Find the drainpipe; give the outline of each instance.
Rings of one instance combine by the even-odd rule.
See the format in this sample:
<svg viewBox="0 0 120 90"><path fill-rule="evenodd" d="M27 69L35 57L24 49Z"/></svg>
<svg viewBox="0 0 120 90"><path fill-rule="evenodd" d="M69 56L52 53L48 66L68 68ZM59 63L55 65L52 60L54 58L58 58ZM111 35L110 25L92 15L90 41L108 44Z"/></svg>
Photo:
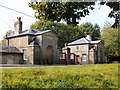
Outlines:
<svg viewBox="0 0 120 90"><path fill-rule="evenodd" d="M89 51L90 47L90 44L88 44L88 64L90 64L90 49Z"/></svg>
<svg viewBox="0 0 120 90"><path fill-rule="evenodd" d="M7 44L9 47L9 39L7 39Z"/></svg>
<svg viewBox="0 0 120 90"><path fill-rule="evenodd" d="M90 64L90 54L89 56L90 52L88 49L88 64Z"/></svg>

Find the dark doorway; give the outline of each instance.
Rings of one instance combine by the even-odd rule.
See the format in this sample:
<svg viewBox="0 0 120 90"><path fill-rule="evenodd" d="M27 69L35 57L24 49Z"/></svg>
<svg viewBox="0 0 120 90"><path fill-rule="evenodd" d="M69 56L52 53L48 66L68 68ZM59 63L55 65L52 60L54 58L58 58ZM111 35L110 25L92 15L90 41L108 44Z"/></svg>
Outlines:
<svg viewBox="0 0 120 90"><path fill-rule="evenodd" d="M53 50L52 46L48 46L47 49L46 53L47 57L46 56L47 62L48 66L49 65L53 64Z"/></svg>

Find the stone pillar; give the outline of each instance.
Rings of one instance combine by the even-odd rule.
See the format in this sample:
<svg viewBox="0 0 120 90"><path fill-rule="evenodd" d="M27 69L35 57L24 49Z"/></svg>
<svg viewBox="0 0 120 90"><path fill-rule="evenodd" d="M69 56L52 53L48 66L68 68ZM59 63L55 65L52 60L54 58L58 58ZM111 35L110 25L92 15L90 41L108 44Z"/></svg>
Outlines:
<svg viewBox="0 0 120 90"><path fill-rule="evenodd" d="M38 45L34 45L34 64L43 64L42 59L42 54L41 47Z"/></svg>
<svg viewBox="0 0 120 90"><path fill-rule="evenodd" d="M95 52L94 54L95 50L93 48L91 49L89 54L91 54L89 56L90 64L94 64L95 62Z"/></svg>
<svg viewBox="0 0 120 90"><path fill-rule="evenodd" d="M34 64L34 46L30 45L28 46L27 55L28 55L27 58L28 56L27 64Z"/></svg>
<svg viewBox="0 0 120 90"><path fill-rule="evenodd" d="M63 49L63 53L66 53L66 64L69 64L70 62L70 48L66 47L64 48Z"/></svg>
<svg viewBox="0 0 120 90"><path fill-rule="evenodd" d="M42 64L42 60L41 62L42 57L42 53L40 45L38 45L34 40L28 47L28 51L27 52L28 56L28 60L29 60L31 64Z"/></svg>
<svg viewBox="0 0 120 90"><path fill-rule="evenodd" d="M70 48L67 48L67 64L70 64Z"/></svg>

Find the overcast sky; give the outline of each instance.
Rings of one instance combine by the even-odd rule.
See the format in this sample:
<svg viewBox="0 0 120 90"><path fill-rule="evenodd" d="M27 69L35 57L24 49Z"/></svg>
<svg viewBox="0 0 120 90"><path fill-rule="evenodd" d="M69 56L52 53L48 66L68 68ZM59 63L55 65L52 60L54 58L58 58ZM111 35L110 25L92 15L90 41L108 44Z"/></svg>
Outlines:
<svg viewBox="0 0 120 90"><path fill-rule="evenodd" d="M22 14L18 13L14 11L9 10L0 6L0 40L2 40L3 36L5 36L6 31L10 30L14 30L14 22L15 22L17 17L21 17L21 18L23 22L23 30L28 29L29 29L31 24L35 23L36 19ZM100 6L102 7L96 6L94 10L90 11L90 15L86 16L86 17L81 19L80 22L80 24L84 22L91 22L93 24L97 23L102 29L103 27L107 21L113 23L114 21L115 20L107 17L109 12L112 10L109 7L105 6ZM28 2L31 0L0 0L0 5L2 5L10 8L21 12L29 15L34 17L34 13L35 11L30 8L29 9Z"/></svg>

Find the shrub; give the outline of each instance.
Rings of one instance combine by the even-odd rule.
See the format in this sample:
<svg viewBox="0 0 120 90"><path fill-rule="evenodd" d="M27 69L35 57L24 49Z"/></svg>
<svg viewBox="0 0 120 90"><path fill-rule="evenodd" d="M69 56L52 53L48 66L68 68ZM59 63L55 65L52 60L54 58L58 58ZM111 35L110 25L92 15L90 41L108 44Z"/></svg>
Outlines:
<svg viewBox="0 0 120 90"><path fill-rule="evenodd" d="M47 68L23 68L7 69L3 69L2 76L2 87L5 88L118 88L118 64L100 64L98 65L91 65L79 66L75 66L69 65L71 66L60 67L56 66Z"/></svg>

